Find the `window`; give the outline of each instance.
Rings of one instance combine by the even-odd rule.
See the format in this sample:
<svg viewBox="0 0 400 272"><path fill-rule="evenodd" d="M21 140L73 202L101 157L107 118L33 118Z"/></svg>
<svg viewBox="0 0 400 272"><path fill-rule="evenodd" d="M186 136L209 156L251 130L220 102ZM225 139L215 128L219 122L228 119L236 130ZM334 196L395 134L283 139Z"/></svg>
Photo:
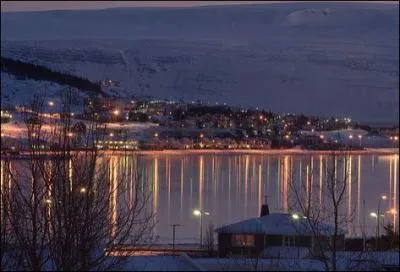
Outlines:
<svg viewBox="0 0 400 272"><path fill-rule="evenodd" d="M255 243L255 239L254 235L232 235L232 246L241 247L254 247Z"/></svg>
<svg viewBox="0 0 400 272"><path fill-rule="evenodd" d="M283 236L282 246L293 246L295 245L294 241L294 237L292 236Z"/></svg>

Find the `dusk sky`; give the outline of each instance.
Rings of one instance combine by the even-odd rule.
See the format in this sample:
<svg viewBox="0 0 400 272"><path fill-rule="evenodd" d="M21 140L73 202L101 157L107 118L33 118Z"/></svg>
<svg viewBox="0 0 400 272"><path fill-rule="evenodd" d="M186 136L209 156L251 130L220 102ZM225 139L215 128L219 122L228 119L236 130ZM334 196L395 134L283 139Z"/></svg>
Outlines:
<svg viewBox="0 0 400 272"><path fill-rule="evenodd" d="M117 8L118 7L189 7L196 6L219 5L246 4L261 4L283 2L281 1L1 1L1 12L26 11L64 10L91 9ZM388 3L397 3L397 1L365 1L365 2Z"/></svg>

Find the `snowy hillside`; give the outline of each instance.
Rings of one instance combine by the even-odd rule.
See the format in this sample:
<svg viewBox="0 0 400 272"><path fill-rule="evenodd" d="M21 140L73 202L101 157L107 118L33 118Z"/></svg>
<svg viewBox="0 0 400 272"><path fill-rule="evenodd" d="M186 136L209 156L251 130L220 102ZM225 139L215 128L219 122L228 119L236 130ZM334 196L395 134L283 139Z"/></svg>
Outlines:
<svg viewBox="0 0 400 272"><path fill-rule="evenodd" d="M398 5L327 3L292 3L246 6L164 9L156 8L114 9L95 11L64 11L17 13L2 13L2 56L10 57L44 65L55 70L64 71L96 81L110 78L121 82L120 95L141 94L180 98L187 100L198 99L265 108L280 112L302 112L309 114L347 116L355 120L371 122L398 122L399 104ZM2 85L2 95L12 96L9 89Z"/></svg>

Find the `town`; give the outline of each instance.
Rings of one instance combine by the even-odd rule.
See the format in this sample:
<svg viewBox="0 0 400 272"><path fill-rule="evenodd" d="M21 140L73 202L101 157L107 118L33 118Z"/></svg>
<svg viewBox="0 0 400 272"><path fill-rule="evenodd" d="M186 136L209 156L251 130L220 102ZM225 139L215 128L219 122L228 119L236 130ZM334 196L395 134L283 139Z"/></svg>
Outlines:
<svg viewBox="0 0 400 272"><path fill-rule="evenodd" d="M367 145L366 137L380 136L387 139L392 147L397 147L399 139L399 127L373 127L355 122L349 118L321 117L315 116L297 115L292 113L280 114L257 108L234 107L216 102L212 104L201 101L184 102L150 97L135 97L130 100L109 98L85 98L80 112L62 113L57 106L58 102L51 100L47 101L44 112L36 113L36 119L72 118L74 125L68 136L72 137L84 132L88 122L97 122L105 125L102 136L94 143L97 148L110 150L171 150L206 149L229 150L245 149L249 150L283 149L299 148L309 150L363 150ZM25 148L21 139L27 137L15 117L33 111L26 106L20 105L14 108L10 107L1 110L2 133L2 152L17 151ZM43 149L50 148L44 144L40 144Z"/></svg>

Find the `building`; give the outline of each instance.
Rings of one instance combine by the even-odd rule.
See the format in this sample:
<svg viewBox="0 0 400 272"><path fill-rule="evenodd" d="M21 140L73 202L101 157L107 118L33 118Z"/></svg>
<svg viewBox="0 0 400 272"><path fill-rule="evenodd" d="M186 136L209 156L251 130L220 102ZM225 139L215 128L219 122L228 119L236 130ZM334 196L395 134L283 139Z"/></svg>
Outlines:
<svg viewBox="0 0 400 272"><path fill-rule="evenodd" d="M249 219L215 229L218 234L218 252L220 257L232 256L233 255L264 256L269 249L274 249L278 248L282 251L291 252L295 248L305 249L307 254L318 255L316 241L306 218L297 214L279 213L269 213L268 205L263 205L260 217ZM326 239L330 239L333 234L333 227L325 224L320 224L319 229ZM338 250L344 250L344 231L340 230L338 245Z"/></svg>

